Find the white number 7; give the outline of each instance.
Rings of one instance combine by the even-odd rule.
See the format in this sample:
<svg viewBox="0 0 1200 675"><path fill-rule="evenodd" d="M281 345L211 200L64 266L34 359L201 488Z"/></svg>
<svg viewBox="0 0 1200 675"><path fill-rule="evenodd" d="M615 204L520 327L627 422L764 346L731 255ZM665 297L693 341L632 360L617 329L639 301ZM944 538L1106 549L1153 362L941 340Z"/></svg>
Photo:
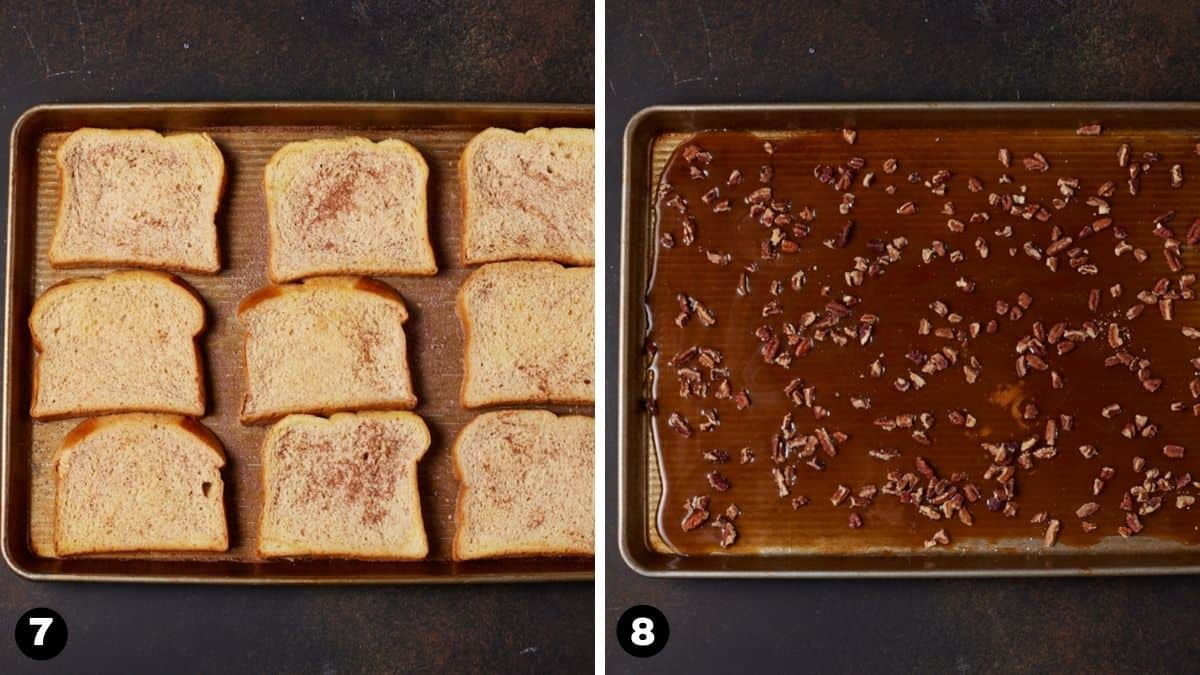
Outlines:
<svg viewBox="0 0 1200 675"><path fill-rule="evenodd" d="M41 647L44 643L44 638L47 631L53 622L53 617L29 617L29 623L32 627L37 625L38 629L33 642L34 646Z"/></svg>

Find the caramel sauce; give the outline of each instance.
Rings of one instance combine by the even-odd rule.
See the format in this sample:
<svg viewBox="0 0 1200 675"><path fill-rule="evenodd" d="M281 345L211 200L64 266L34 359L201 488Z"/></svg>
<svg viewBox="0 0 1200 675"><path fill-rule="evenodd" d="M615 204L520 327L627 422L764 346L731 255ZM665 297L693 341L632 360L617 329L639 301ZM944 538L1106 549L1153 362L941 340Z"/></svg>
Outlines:
<svg viewBox="0 0 1200 675"><path fill-rule="evenodd" d="M1176 494L1200 494L1194 485L1164 493L1162 508L1141 518L1145 530L1128 540L1117 535L1127 516L1119 506L1123 494L1145 477L1131 468L1136 455L1163 472L1200 476L1200 422L1189 387L1199 342L1181 335L1181 327L1200 324L1196 301L1175 300L1170 322L1152 305L1133 321L1124 315L1162 277L1178 292L1180 276L1200 271L1192 246L1181 244L1182 272L1170 271L1152 221L1174 209L1170 228L1181 243L1200 212L1200 164L1193 137L1183 132L1107 129L1099 136L1078 136L1073 129L860 129L852 146L835 130L778 133L704 132L679 144L662 174L657 197L654 268L645 302L651 323L647 340L657 345L649 393L658 404L653 426L662 490L657 529L666 544L682 554L719 553L720 528L680 529L688 498L708 494L713 520L733 502L742 509L731 554L912 553L943 527L951 540L935 552L1015 549L1037 552L1100 544L1134 550L1154 539L1177 545L1200 542L1200 506L1177 510ZM963 471L984 496L969 506L973 527L954 518L932 521L892 495L878 494L867 508L835 507L829 499L838 486L884 485L888 471L914 472L917 456L927 459L942 478ZM879 317L869 344L837 346L827 339L786 367L765 363L754 330L768 324L779 337L784 320L798 324L806 310L823 316L826 303L847 293L862 300L838 326L857 326L861 313ZM980 445L1042 437L1047 416L1073 415L1073 429L1059 432L1056 456L1015 472L1016 517L990 511L983 502L999 484L983 478L993 459ZM832 458L817 450L826 468L819 472L794 459L797 481L781 499L773 478L770 439L790 411L800 436L820 428L849 434ZM771 231L750 217L746 195L767 185L797 213L807 206L817 212L808 236L799 240L800 251L762 260L760 247ZM731 399L682 397L671 357L694 344L721 350L733 393L745 389L753 403L739 412ZM1063 388L1053 389L1049 370L1016 375L1016 342L1039 320L1046 330L1064 320L1073 329L1090 320L1099 335L1061 356L1050 343L1044 360L1063 377ZM1078 232L1101 216L1084 201L1109 180L1116 185L1109 216L1129 233L1125 241L1150 255L1144 263L1115 252L1114 226L1080 241ZM1063 250L1056 272L1022 251L1027 240L1046 250L1054 225L1085 249L1099 273L1090 277L1073 270ZM881 274L850 288L844 278L858 256L875 260L869 241L907 238L902 256ZM1120 324L1126 352L1151 361L1151 371L1164 382L1153 394L1125 366L1105 367L1108 323ZM938 299L964 318L957 328L996 319L997 331L960 342L917 333L923 317L937 327L951 325L929 308ZM856 197L851 214L838 213L843 193L813 176L815 165L846 166L852 156L866 159L849 189ZM906 429L885 431L872 423L877 417L924 412L935 415L928 446L917 444ZM1014 216L987 202L992 192L1020 194L1051 212L1048 222ZM915 348L929 355L947 344L959 350L957 364L928 376L904 356ZM1116 163L1119 144L1130 143L1134 163L1146 152L1161 153L1131 197L1128 171ZM718 319L710 328L693 315L683 328L675 326L680 292L702 301ZM815 403L829 410L826 420L789 400L783 390L796 377L815 388ZM667 202L675 191L685 199L698 231L691 247L681 244L681 214ZM693 180L682 149L693 143L712 155L706 179ZM1124 438L1119 431L1137 414L1146 415L1159 431L1153 438ZM1044 525L1029 522L1038 511L1062 522L1057 548L1043 548ZM921 254L935 238L964 256L957 264L946 256L924 263ZM1018 321L996 314L997 299L1014 306L1023 291L1033 302ZM1078 178L1079 187L1064 209L1053 208L1058 178ZM926 379L926 386L900 393L892 383L912 370ZM945 196L935 196L925 184L942 168L951 172ZM1085 534L1075 510L1093 500L1101 506ZM731 210L717 214L701 197L715 185ZM693 434L686 439L666 424L673 411L687 417ZM721 423L714 431L700 432L701 408L716 409ZM979 421L973 430L949 423L947 412L967 411ZM1037 151L1051 163L1045 173L1027 170L1021 161ZM949 200L966 229L952 233L941 210ZM973 356L983 366L975 384L967 384L961 367ZM845 248L827 248L849 219L856 225ZM718 493L705 477L715 469L728 478L732 489ZM740 272L756 262L746 297L735 293ZM1116 470L1099 496L1093 496L1093 482L1105 466ZM712 465L701 454L717 448L729 454L730 462ZM867 453L880 448L897 448L901 456L884 462ZM1183 165L1184 185L1173 190L1169 175L1172 164ZM762 307L774 298L782 303L783 314L763 318ZM1182 460L1163 456L1166 443L1186 447ZM788 281L797 270L804 270L807 283L797 292ZM726 267L709 262L704 251L731 255ZM1006 170L996 158L999 147L1011 150L1012 166ZM1101 289L1098 312L1088 310L1089 290ZM1108 420L1099 411L1118 402L1124 412ZM878 357L887 371L877 380L868 371ZM850 398L870 397L870 410L854 409ZM1099 456L1086 460L1077 448L1094 444ZM753 449L755 462L739 464L742 447ZM769 184L758 180L762 164L774 169ZM971 294L955 287L961 277L976 283ZM991 222L969 223L972 212L987 212ZM1028 402L1040 410L1035 420L1022 419ZM882 171L888 157L900 161L895 174ZM911 200L917 213L900 216L897 208ZM990 254L983 260L974 242L984 238ZM734 169L744 175L741 185L726 185ZM810 504L794 510L790 500L803 494ZM861 530L848 527L851 512L861 515ZM982 191L968 191L969 176L982 180ZM672 249L658 243L666 231L675 237ZM876 174L869 189L860 182L867 171ZM1118 282L1124 289L1118 300L1108 290ZM772 280L782 282L782 294L771 295ZM1006 225L1013 229L1009 239L995 233ZM1184 412L1170 411L1171 401L1183 402Z"/></svg>

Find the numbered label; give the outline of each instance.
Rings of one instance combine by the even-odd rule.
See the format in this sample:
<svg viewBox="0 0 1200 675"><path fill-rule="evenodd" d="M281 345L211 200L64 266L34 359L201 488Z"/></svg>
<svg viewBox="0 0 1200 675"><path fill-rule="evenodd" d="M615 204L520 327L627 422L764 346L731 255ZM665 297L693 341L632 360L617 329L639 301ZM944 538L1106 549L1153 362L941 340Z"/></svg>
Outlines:
<svg viewBox="0 0 1200 675"><path fill-rule="evenodd" d="M19 648L27 657L37 660L47 660L53 658L64 650L68 634L66 623L58 613L48 608L36 608L28 611L20 617L15 628L15 640Z"/></svg>
<svg viewBox="0 0 1200 675"><path fill-rule="evenodd" d="M623 613L617 623L616 631L619 644L628 653L636 657L644 658L656 655L665 647L669 637L669 623L664 614L655 607L647 605L639 605L630 608Z"/></svg>

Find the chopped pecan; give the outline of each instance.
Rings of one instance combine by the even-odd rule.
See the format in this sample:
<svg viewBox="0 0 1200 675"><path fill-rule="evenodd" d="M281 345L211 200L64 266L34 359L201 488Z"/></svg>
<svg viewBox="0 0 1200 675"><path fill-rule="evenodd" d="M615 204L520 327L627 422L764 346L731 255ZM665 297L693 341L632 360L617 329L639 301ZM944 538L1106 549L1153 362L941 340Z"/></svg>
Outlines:
<svg viewBox="0 0 1200 675"><path fill-rule="evenodd" d="M708 510L709 504L709 497L705 495L691 497L684 505L686 512L681 523L682 528L685 532L693 530L701 526L708 520L710 515Z"/></svg>

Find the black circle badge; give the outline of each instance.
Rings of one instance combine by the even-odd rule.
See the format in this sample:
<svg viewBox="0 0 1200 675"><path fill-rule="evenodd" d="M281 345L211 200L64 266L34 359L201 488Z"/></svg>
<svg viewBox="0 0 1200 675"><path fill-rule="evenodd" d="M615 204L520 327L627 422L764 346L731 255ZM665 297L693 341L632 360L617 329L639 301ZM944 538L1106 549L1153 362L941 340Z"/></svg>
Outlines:
<svg viewBox="0 0 1200 675"><path fill-rule="evenodd" d="M28 611L20 617L15 628L15 640L19 648L27 657L37 660L47 660L55 657L64 649L68 636L67 624L58 613L48 608L36 608Z"/></svg>
<svg viewBox="0 0 1200 675"><path fill-rule="evenodd" d="M626 610L618 620L616 628L617 638L620 645L630 655L641 658L651 657L659 653L666 645L670 634L668 620L662 612L653 606L645 605L637 605Z"/></svg>

